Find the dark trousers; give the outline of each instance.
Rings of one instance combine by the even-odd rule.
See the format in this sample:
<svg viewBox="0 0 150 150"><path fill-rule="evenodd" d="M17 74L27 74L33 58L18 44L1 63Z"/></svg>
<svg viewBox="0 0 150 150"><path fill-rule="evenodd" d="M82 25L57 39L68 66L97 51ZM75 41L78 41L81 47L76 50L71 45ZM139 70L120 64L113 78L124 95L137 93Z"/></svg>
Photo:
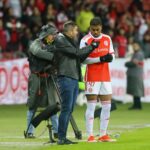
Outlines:
<svg viewBox="0 0 150 150"><path fill-rule="evenodd" d="M67 130L70 118L70 116L73 111L75 103L77 98L78 92L78 80L77 80L63 76L59 76L58 79L58 85L60 90L60 94L62 99L61 105L61 109L59 119L58 136L59 139L61 140L66 138Z"/></svg>
<svg viewBox="0 0 150 150"><path fill-rule="evenodd" d="M134 96L133 103L133 107L141 109L142 107L141 102L141 98L137 96Z"/></svg>

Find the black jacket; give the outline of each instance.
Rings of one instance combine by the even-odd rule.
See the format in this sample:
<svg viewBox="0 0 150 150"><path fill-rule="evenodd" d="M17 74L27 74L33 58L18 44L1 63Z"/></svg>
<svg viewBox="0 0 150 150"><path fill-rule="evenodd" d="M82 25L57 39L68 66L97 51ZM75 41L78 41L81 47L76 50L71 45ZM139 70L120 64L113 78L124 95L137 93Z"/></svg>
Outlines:
<svg viewBox="0 0 150 150"><path fill-rule="evenodd" d="M78 47L73 40L65 35L61 34L56 38L55 42L56 50L55 56L57 60L58 72L58 76L61 75L66 76L71 78L76 79L80 81L82 80L81 71L81 61L85 61L84 60L89 54L89 53L93 51L92 46L88 46L84 48L80 49Z"/></svg>

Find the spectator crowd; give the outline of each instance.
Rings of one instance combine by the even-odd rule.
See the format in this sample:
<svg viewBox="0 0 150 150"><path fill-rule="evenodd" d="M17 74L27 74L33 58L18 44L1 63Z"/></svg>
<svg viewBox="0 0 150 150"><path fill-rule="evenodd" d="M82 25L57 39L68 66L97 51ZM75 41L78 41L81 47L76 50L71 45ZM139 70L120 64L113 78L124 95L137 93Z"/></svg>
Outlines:
<svg viewBox="0 0 150 150"><path fill-rule="evenodd" d="M90 20L95 16L101 17L103 24L103 32L111 36L113 43L115 51L117 57L121 58L130 57L133 53L133 44L132 44L134 40L138 41L146 58L150 58L150 1L146 0L83 0L85 1L79 0L0 0L0 60L5 59L10 59L26 57L29 44L35 39L39 30L43 24L52 23L61 31L64 22L68 20L72 20L76 22L78 26L81 33L79 39L80 39L88 32L89 24Z"/></svg>

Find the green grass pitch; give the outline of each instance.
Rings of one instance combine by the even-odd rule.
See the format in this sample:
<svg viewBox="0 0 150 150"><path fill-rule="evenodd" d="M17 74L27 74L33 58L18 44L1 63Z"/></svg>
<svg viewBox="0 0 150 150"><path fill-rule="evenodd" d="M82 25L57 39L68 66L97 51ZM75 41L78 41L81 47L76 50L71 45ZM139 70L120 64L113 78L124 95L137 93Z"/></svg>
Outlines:
<svg viewBox="0 0 150 150"><path fill-rule="evenodd" d="M79 127L82 131L83 135L83 139L79 140L75 139L73 131L69 125L68 134L69 139L78 141L79 143L75 145L69 145L59 146L55 144L54 145L48 144L43 144L49 141L48 131L46 127L46 123L44 120L36 129L36 139L24 139L23 132L26 128L26 111L27 109L25 105L0 106L0 150L58 150L114 150L150 150L150 104L146 102L143 106L143 110L137 110L131 111L127 110L130 104L117 104L117 110L111 113L111 116L109 126L108 133L113 137L120 135L117 139L117 142L109 143L87 143L86 141L85 124L85 120L84 115L86 107L84 106L82 107L76 106L75 110L73 115ZM95 119L94 124L94 132L96 136L98 134L99 126L99 119Z"/></svg>

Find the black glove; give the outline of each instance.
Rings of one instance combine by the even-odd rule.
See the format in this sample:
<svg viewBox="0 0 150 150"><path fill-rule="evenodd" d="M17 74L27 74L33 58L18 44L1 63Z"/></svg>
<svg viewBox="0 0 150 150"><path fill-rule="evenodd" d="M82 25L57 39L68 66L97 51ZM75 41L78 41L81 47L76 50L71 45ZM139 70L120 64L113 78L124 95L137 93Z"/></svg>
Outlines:
<svg viewBox="0 0 150 150"><path fill-rule="evenodd" d="M91 45L93 49L93 50L99 46L100 42L96 41L93 40L91 44Z"/></svg>
<svg viewBox="0 0 150 150"><path fill-rule="evenodd" d="M108 55L105 55L101 57L100 58L100 62L112 62L113 58L114 57L110 54L106 54Z"/></svg>

